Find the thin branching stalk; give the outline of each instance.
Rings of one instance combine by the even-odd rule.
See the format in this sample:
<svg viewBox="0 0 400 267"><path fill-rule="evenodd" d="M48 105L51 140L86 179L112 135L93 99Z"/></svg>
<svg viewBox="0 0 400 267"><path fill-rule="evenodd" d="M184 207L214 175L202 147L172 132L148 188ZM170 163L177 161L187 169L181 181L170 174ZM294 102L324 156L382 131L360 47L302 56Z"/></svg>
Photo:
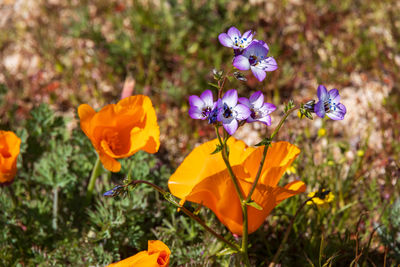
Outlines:
<svg viewBox="0 0 400 267"><path fill-rule="evenodd" d="M272 262L269 265L269 267L274 267L279 259L280 254L289 236L291 230L293 226L294 222L296 218L307 202L312 200L315 197L310 197L312 198L309 198L305 201L302 204L297 210L290 223L288 228L287 229L280 245L276 253L273 258Z"/></svg>
<svg viewBox="0 0 400 267"><path fill-rule="evenodd" d="M248 194L245 202L247 203L251 201L251 197L256 187L258 182L263 168L270 143L268 143L268 144L264 146L264 149L261 161L254 181L252 185L252 187ZM278 125L274 130L269 139L272 143L272 141L279 131L283 124L287 118L293 111L297 109L297 107L293 107L293 108L287 111L285 115L281 120Z"/></svg>
<svg viewBox="0 0 400 267"><path fill-rule="evenodd" d="M240 249L236 244L232 243L224 238L223 236L217 233L212 229L206 225L206 223L183 206L177 203L176 204L180 210L187 215L192 219L199 223L204 229L213 235L218 239L226 244L234 250L236 251L240 251ZM127 184L133 186L141 183L146 184L154 188L155 189L165 197L165 196L169 194L169 193L162 188L150 182L143 180L135 180Z"/></svg>

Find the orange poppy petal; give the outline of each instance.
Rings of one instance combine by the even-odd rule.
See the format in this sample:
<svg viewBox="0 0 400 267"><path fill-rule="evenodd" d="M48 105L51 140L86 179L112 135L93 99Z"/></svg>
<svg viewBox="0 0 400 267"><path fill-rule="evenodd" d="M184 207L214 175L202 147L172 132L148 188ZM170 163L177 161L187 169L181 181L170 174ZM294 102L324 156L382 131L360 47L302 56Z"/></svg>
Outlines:
<svg viewBox="0 0 400 267"><path fill-rule="evenodd" d="M260 183L265 185L276 186L287 168L289 167L300 152L300 149L296 146L288 142L281 141L281 142L272 143L272 146L268 150L266 159L262 170L261 175L259 182ZM245 168L249 171L251 177L255 177L262 157L263 152L263 148L261 147L253 152L246 160L244 164Z"/></svg>
<svg viewBox="0 0 400 267"><path fill-rule="evenodd" d="M172 194L180 198L185 198L191 191L193 187L204 179L226 169L226 166L220 153L211 154L216 148L219 143L218 139L214 139L198 146L188 155L170 178L168 183L169 189ZM229 160L232 166L239 165L246 159L247 155L251 154L256 149L248 146L243 142L232 137L228 140L229 152Z"/></svg>
<svg viewBox="0 0 400 267"><path fill-rule="evenodd" d="M99 157L102 164L104 168L112 172L119 172L121 168L121 164L118 161L104 153L100 152L99 153Z"/></svg>
<svg viewBox="0 0 400 267"><path fill-rule="evenodd" d="M160 134L156 114L149 97L141 95L124 98L116 104L111 104L104 107L97 113L88 105L84 104L79 106L78 113L81 120L80 123L82 129L91 141L94 147L98 153L105 168L113 172L120 170L120 164L114 159L119 158L123 158L131 156L139 150L143 150L149 153L154 153L158 151L160 145L159 136Z"/></svg>
<svg viewBox="0 0 400 267"><path fill-rule="evenodd" d="M17 171L17 160L20 150L21 139L12 132L10 131L4 131L0 130L0 184L7 184L13 181Z"/></svg>
<svg viewBox="0 0 400 267"><path fill-rule="evenodd" d="M168 247L161 241L157 240L153 241L148 241L148 251L142 251L128 258L118 262L108 265L110 267L165 267L169 266L169 258L171 253Z"/></svg>
<svg viewBox="0 0 400 267"><path fill-rule="evenodd" d="M214 140L197 147L189 154L171 177L168 184L172 194L182 199L198 203L210 208L224 225L233 233L238 235L242 235L242 213L241 206L232 181L220 154L211 155L218 141ZM273 208L283 200L289 197L304 191L305 187L304 183L299 181L292 182L283 188L276 186L285 170L293 161L300 151L297 147L287 142L273 143L268 152L266 163L262 171L262 176L252 196L253 200L264 209L258 210L252 207L248 206L249 226L249 233L256 231L264 221ZM232 138L228 144L230 148L230 161L234 172L239 182L242 191L246 196L250 190L262 156L263 148L248 148L242 141L237 141Z"/></svg>

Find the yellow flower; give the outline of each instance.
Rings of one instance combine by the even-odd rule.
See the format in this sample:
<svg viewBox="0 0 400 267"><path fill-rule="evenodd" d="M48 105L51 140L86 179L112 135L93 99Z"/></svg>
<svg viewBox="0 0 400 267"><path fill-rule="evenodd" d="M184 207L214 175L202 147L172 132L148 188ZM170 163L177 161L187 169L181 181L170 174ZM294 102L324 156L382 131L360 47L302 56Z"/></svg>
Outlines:
<svg viewBox="0 0 400 267"><path fill-rule="evenodd" d="M329 190L322 189L317 191L311 192L308 195L309 198L311 198L313 199L309 201L305 204L309 205L312 205L313 203L319 206L332 202L334 199L334 194Z"/></svg>
<svg viewBox="0 0 400 267"><path fill-rule="evenodd" d="M156 240L148 240L148 251L142 251L130 257L115 263L108 265L108 267L169 267L169 259L171 253L169 249L162 241Z"/></svg>
<svg viewBox="0 0 400 267"><path fill-rule="evenodd" d="M190 201L201 204L211 209L222 223L234 234L242 235L243 220L240 201L235 191L234 185L220 153L212 154L218 143L217 139L199 145L187 156L169 180L168 185L172 194L181 199L181 204L185 201ZM262 211L250 206L248 206L248 233L252 233L258 229L275 206L285 199L305 191L305 184L300 181L294 181L283 187L277 186L280 179L283 174L300 152L297 147L287 142L278 142L272 144L268 151L266 159L259 181L251 198L255 202L262 207ZM263 147L254 148L248 146L243 142L232 137L228 140L229 152L229 161L238 180L241 189L245 197L249 193L258 169L263 152Z"/></svg>
<svg viewBox="0 0 400 267"><path fill-rule="evenodd" d="M21 139L14 134L13 132L9 131L4 131L0 130L0 185L6 185L12 183L16 174L17 170L17 160L20 150Z"/></svg>
<svg viewBox="0 0 400 267"><path fill-rule="evenodd" d="M124 98L116 104L111 104L104 107L97 113L89 105L85 104L80 105L78 109L78 114L80 118L80 124L81 128L91 141L98 154L103 165L107 169L113 172L118 172L121 167L120 163L115 159L122 158L131 156L141 149L149 153L157 153L160 144L159 139L160 134L156 114L149 97L142 95L137 95Z"/></svg>
<svg viewBox="0 0 400 267"><path fill-rule="evenodd" d="M365 153L364 150L357 150L357 156L359 157L363 157Z"/></svg>
<svg viewBox="0 0 400 267"><path fill-rule="evenodd" d="M318 131L318 137L322 137L326 135L326 129L324 128L320 128Z"/></svg>

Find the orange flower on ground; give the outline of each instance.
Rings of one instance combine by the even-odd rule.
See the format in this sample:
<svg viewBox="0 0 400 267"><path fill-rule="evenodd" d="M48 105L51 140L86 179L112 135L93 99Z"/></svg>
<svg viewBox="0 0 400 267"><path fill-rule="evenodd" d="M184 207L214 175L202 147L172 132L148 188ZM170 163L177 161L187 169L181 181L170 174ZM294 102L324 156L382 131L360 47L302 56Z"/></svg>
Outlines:
<svg viewBox="0 0 400 267"><path fill-rule="evenodd" d="M20 152L21 139L14 134L13 132L9 131L4 131L0 130L0 185L5 185L13 182L15 176L17 171L17 158Z"/></svg>
<svg viewBox="0 0 400 267"><path fill-rule="evenodd" d="M151 101L149 97L142 95L137 95L125 98L121 100L116 104L111 104L104 107L98 112L88 105L84 104L80 105L78 109L78 114L80 118L80 124L81 128L91 141L99 156L102 163L105 168L113 172L118 172L121 167L120 163L115 159L122 158L131 156L141 149L149 153L157 153L160 144L159 139L160 134L156 114Z"/></svg>
<svg viewBox="0 0 400 267"><path fill-rule="evenodd" d="M219 141L215 139L199 146L192 151L169 179L168 185L172 194L181 199L181 204L185 201L190 201L201 204L211 209L222 223L234 234L242 235L242 228L243 220L240 202L229 174L220 153L211 155ZM277 186L281 177L300 152L297 147L287 142L278 142L272 144L268 151L266 160L262 170L260 178L252 197L255 202L263 208L259 211L253 207L248 206L248 234L256 231L275 206L285 199L305 191L305 184L301 181L294 181L283 187ZM245 197L249 192L257 172L263 151L263 147L253 148L246 145L243 141L238 141L232 137L228 140L229 152L229 160Z"/></svg>
<svg viewBox="0 0 400 267"><path fill-rule="evenodd" d="M169 258L171 253L169 249L162 241L154 240L148 240L148 251L142 251L128 258L118 262L108 265L108 267L169 267Z"/></svg>

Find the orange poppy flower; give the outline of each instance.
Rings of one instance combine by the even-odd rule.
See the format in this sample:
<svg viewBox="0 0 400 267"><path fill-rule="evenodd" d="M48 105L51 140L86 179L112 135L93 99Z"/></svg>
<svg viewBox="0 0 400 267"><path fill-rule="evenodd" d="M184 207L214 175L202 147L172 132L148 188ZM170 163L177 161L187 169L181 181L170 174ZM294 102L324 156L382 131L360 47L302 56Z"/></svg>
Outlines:
<svg viewBox="0 0 400 267"><path fill-rule="evenodd" d="M199 146L192 151L170 178L168 184L171 193L181 199L181 203L187 200L204 205L212 210L223 224L234 234L242 235L242 228L243 220L241 206L232 181L220 154L211 155L219 142L215 139ZM268 151L266 161L262 170L260 178L252 197L255 202L263 208L259 211L253 207L248 206L248 234L256 231L275 206L285 199L305 191L305 184L301 181L294 181L283 187L277 186L280 179L283 174L300 152L297 147L287 142L278 142L272 144ZM232 137L228 140L229 152L229 160L236 176L244 196L248 195L257 172L263 151L263 147L254 148L246 146L243 141L238 141Z"/></svg>
<svg viewBox="0 0 400 267"><path fill-rule="evenodd" d="M116 104L111 104L104 107L96 113L94 109L86 104L79 105L78 114L80 118L80 124L81 128L91 141L99 156L102 163L105 168L113 172L118 172L121 167L120 163L115 159L122 158L131 156L141 149L149 153L157 153L160 144L159 139L160 134L156 114L151 101L149 97L142 95L138 95L125 98L121 100Z"/></svg>
<svg viewBox="0 0 400 267"><path fill-rule="evenodd" d="M20 152L21 139L14 134L13 132L9 131L4 131L0 130L0 185L4 184L3 185L11 183L14 179L15 175L17 171L17 158Z"/></svg>
<svg viewBox="0 0 400 267"><path fill-rule="evenodd" d="M142 251L128 258L118 262L108 265L108 267L168 267L169 265L170 250L162 241L154 240L148 240L148 251Z"/></svg>

